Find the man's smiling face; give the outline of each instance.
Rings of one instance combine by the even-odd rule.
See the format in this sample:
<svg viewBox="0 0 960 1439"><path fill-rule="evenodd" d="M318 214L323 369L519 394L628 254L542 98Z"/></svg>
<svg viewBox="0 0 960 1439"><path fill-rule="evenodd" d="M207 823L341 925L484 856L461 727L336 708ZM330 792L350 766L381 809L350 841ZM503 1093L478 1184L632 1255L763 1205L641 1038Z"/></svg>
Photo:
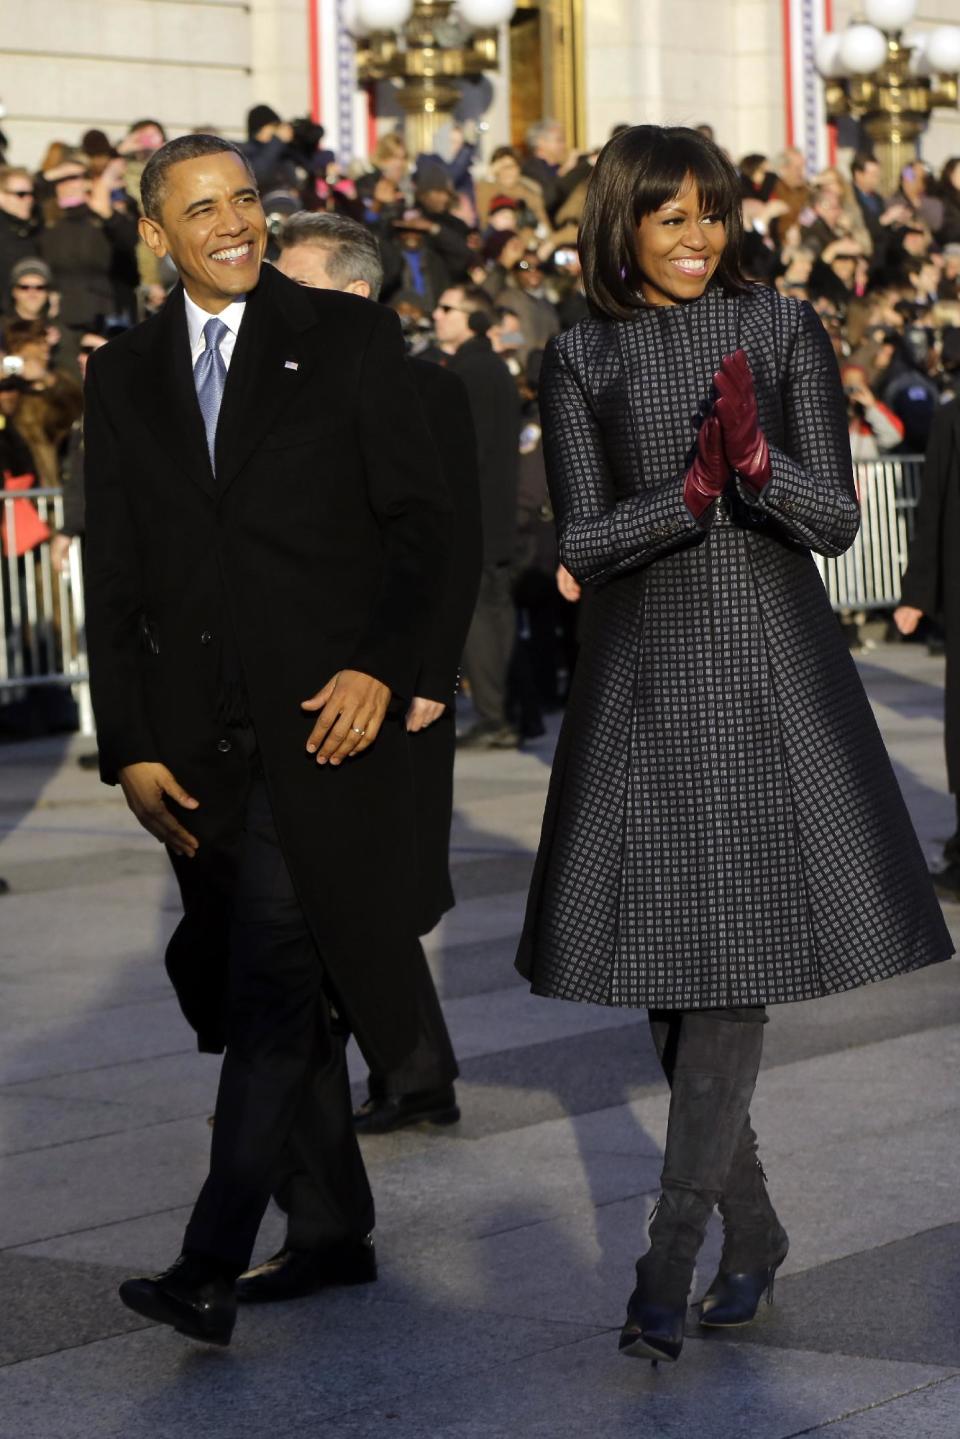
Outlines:
<svg viewBox="0 0 960 1439"><path fill-rule="evenodd" d="M166 174L160 220L141 219L141 233L150 249L160 258L170 255L190 296L200 307L214 314L256 286L267 242L266 221L254 180L241 158L229 150L182 161L172 166Z"/></svg>

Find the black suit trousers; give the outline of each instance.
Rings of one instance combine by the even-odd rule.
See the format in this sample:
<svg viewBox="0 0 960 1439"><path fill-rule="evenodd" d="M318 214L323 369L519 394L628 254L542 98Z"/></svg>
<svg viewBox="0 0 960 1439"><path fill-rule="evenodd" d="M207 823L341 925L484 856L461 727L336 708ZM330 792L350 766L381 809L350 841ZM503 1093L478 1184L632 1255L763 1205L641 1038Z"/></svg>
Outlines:
<svg viewBox="0 0 960 1439"><path fill-rule="evenodd" d="M516 614L512 594L512 578L509 563L483 565L478 599L464 649L464 667L470 682L474 706L481 722L492 727L503 727L506 723L506 696L508 672L516 635Z"/></svg>
<svg viewBox="0 0 960 1439"><path fill-rule="evenodd" d="M367 1234L374 1225L373 1201L353 1127L343 1035L325 990L324 967L295 892L280 845L264 778L254 773L238 860L230 933L230 980L226 1050L221 1073L212 1138L210 1169L185 1233L184 1250L211 1258L240 1274L247 1266L272 1191L288 1209L292 1207L291 1176L301 1174L310 1191L307 1232L287 1234L291 1245L307 1248Z"/></svg>
<svg viewBox="0 0 960 1439"><path fill-rule="evenodd" d="M452 1085L458 1076L459 1070L433 978L420 940L407 941L411 948L407 966L415 977L414 992L417 1010L418 1029L416 1047L402 1063L386 1072L379 1071L372 1062L367 1087L372 1099L395 1098ZM364 1057L368 1059L369 1049L361 1026L353 1025L354 1036Z"/></svg>

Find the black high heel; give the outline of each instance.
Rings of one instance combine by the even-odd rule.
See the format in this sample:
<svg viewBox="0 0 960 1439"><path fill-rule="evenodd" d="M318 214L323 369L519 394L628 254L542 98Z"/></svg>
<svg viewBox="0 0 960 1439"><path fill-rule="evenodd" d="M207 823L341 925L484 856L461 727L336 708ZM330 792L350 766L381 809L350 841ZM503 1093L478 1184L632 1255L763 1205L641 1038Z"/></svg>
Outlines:
<svg viewBox="0 0 960 1439"><path fill-rule="evenodd" d="M637 1285L628 1302L626 1322L620 1334L619 1351L629 1357L650 1359L655 1367L660 1359L675 1363L682 1350L687 1310L686 1298L689 1291L691 1272L687 1265L655 1260L650 1253L637 1262Z"/></svg>
<svg viewBox="0 0 960 1439"><path fill-rule="evenodd" d="M699 1321L702 1326L722 1328L745 1326L755 1319L761 1300L765 1297L768 1306L773 1304L775 1274L787 1256L789 1246L785 1246L775 1260L765 1268L753 1271L718 1273L701 1301Z"/></svg>

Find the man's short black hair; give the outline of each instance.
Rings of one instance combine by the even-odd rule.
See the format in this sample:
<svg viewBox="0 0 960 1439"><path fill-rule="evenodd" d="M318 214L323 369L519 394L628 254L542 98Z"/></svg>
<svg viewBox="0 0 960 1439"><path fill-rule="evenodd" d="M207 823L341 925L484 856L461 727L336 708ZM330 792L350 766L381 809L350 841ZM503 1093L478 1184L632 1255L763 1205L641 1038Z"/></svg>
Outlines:
<svg viewBox="0 0 960 1439"><path fill-rule="evenodd" d="M853 175L861 174L866 170L868 166L879 163L874 155L867 151L858 151L854 156L851 163L851 171Z"/></svg>
<svg viewBox="0 0 960 1439"><path fill-rule="evenodd" d="M256 189L256 182L248 159L235 144L218 136L190 134L167 142L153 153L145 165L141 179L141 204L144 215L158 223L161 221L167 174L175 165L203 156L224 153L233 153L239 158L250 175L252 183Z"/></svg>
<svg viewBox="0 0 960 1439"><path fill-rule="evenodd" d="M139 130L150 127L156 128L166 141L166 131L164 126L161 122L154 118L144 118L136 121L131 124L128 129L128 134L132 134Z"/></svg>

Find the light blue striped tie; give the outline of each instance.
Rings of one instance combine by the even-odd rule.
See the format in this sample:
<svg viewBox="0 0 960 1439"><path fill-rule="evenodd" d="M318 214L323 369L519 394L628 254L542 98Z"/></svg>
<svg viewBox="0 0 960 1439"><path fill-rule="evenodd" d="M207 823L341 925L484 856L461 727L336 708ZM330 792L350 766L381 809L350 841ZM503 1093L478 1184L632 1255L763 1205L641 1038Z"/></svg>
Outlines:
<svg viewBox="0 0 960 1439"><path fill-rule="evenodd" d="M218 418L227 375L226 365L219 347L228 330L228 326L217 317L212 317L204 324L203 331L206 346L194 365L194 378L196 391L206 433L211 468L215 471L215 443Z"/></svg>

